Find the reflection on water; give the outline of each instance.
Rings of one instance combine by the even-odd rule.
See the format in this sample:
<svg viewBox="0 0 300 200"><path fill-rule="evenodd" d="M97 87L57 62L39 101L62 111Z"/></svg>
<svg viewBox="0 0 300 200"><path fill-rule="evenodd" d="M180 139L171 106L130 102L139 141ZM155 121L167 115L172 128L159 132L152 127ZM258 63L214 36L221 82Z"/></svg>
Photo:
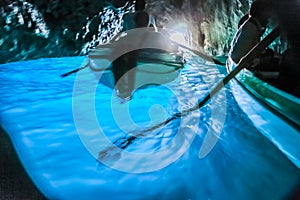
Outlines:
<svg viewBox="0 0 300 200"><path fill-rule="evenodd" d="M79 66L83 59L82 57L47 59L0 65L0 115L1 125L7 132L11 138L26 170L35 183L49 199L80 199L88 196L92 199L121 199L255 199L281 199L286 197L300 181L300 171L275 147L263 136L252 125L236 103L228 87L215 99L214 104L209 103L197 111L181 119L175 119L159 129L142 135L138 135L144 128L168 117L177 112L189 108L206 95L212 85L217 83L225 73L223 67L217 67L194 56L190 56L185 67L176 81L163 86L152 86L137 91L130 102L122 104L110 88L100 84L96 87L95 111L87 109L83 102L89 102L91 93L86 84L82 84L81 91L73 98L73 87L76 74L63 79L59 75ZM127 105L133 123L124 123L124 121L115 121L112 110ZM206 156L199 158L199 151L205 140L209 130L211 130L211 138L217 138L216 143ZM126 156L124 152L131 153L139 156L147 154L158 156L136 160ZM78 131L88 136L92 149L86 148ZM96 114L97 126L86 120L90 113ZM74 116L74 100L82 103L77 105L81 115ZM81 120L86 123L76 127L74 119ZM158 168L146 173L141 172L150 166ZM106 137L99 138L99 124ZM135 137L127 134L124 130L134 130ZM179 144L179 151L170 151L167 147L175 149ZM127 171L140 169L135 174ZM225 108L225 115L221 112L221 107ZM165 154L154 154L164 150ZM109 164L97 160L107 160ZM120 167L124 167L125 171L119 171ZM105 139L111 143L104 143ZM220 126L222 131L218 132Z"/></svg>

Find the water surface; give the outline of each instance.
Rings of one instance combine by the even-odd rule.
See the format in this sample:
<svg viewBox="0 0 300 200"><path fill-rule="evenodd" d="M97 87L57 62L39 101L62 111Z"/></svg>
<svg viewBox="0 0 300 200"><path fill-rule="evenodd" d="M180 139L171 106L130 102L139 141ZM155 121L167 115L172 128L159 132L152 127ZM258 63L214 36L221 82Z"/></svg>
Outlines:
<svg viewBox="0 0 300 200"><path fill-rule="evenodd" d="M300 170L279 150L265 137L256 128L237 104L228 86L223 90L209 103L197 111L181 119L176 119L154 131L143 133L145 128L163 120L177 112L191 107L208 92L210 87L221 79L225 74L225 70L194 56L190 56L178 79L165 85L146 87L135 92L130 102L125 102L116 97L113 90L101 84L95 86L91 75L87 70L62 79L60 74L76 68L82 63L84 57L73 57L37 60L4 64L0 66L0 115L1 125L11 138L20 159L33 181L45 196L51 199L120 199L282 199L291 194L300 182ZM145 159L138 160L134 157L127 157L126 151L130 155L145 155ZM74 84L80 75L82 83L74 89ZM95 117L98 126L88 119L91 115ZM131 117L121 118L128 109ZM84 138L88 138L89 146L84 142ZM127 140L133 136L139 136L132 140ZM155 154L164 150L164 154ZM99 137L100 132L106 137ZM155 158L150 155L163 156ZM96 97L93 102L90 97ZM95 91L89 88L95 87Z"/></svg>

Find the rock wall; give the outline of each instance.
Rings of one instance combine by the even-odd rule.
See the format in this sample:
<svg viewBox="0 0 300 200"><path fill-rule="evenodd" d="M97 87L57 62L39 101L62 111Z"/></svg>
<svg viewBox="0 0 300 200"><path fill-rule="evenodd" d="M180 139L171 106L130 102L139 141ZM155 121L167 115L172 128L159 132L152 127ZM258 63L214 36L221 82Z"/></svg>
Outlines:
<svg viewBox="0 0 300 200"><path fill-rule="evenodd" d="M126 11L132 9L132 2L129 3L125 0L113 0L109 1L93 0L74 0L70 1L64 0L0 0L0 63L44 57L53 57L82 55L87 53L90 48L100 43L105 43L113 35L121 30L122 16ZM164 0L160 1L154 0L148 0L147 10L156 18L158 26L163 27L179 21L185 23L190 42L196 47L203 48L210 54L226 54L231 40L236 29L237 23L239 19L249 8L252 0ZM124 8L114 9L111 5L113 2L116 6L120 7L126 4Z"/></svg>
<svg viewBox="0 0 300 200"><path fill-rule="evenodd" d="M187 24L193 42L196 46L204 48L207 53L214 54L224 54L228 51L231 40L237 28L237 24L240 18L248 11L252 1L250 0L168 0L164 1L148 0L149 3L148 8L149 12L154 14L158 20L158 24L163 26L173 20L176 21L182 21Z"/></svg>

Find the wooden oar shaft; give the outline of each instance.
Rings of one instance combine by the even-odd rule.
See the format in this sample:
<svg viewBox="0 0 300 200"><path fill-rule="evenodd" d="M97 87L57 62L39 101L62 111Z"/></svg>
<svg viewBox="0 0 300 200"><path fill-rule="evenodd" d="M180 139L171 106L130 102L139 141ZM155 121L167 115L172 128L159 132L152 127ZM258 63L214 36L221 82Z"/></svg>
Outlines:
<svg viewBox="0 0 300 200"><path fill-rule="evenodd" d="M77 68L77 69L71 71L61 75L61 77L65 77L77 72L87 67L89 65L85 65L85 66Z"/></svg>
<svg viewBox="0 0 300 200"><path fill-rule="evenodd" d="M196 50L182 44L178 43L174 41L171 42L173 42L178 46L182 48L186 49L192 52L202 58L208 61L212 61L216 64L220 65L224 65L226 64L216 58L213 57L206 54L205 53L198 50Z"/></svg>
<svg viewBox="0 0 300 200"><path fill-rule="evenodd" d="M174 41L173 41L176 45L180 47L188 50L192 52L202 58L206 60L212 60L212 57L211 57L204 53L198 50L196 50L182 44L178 43Z"/></svg>

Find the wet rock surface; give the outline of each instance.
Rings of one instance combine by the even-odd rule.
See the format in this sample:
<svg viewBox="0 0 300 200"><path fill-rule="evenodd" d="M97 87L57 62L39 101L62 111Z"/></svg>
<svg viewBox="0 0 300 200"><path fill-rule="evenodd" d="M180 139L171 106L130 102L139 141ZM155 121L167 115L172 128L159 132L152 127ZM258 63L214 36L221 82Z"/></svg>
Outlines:
<svg viewBox="0 0 300 200"><path fill-rule="evenodd" d="M1 1L0 8L1 13L0 22L0 46L1 56L0 61L1 63L20 60L33 59L43 57L53 57L79 55L82 47L85 41L82 37L85 31L84 28L88 19L98 14L105 4L95 0L80 1L80 0L70 2L61 0L53 1L40 0L22 1L9 1Z"/></svg>
<svg viewBox="0 0 300 200"><path fill-rule="evenodd" d="M109 30L113 33L107 36L102 36L101 32L113 24L121 17L120 12L124 12L124 9L109 9L114 11L115 16L110 21L103 23L103 8L114 5L116 8L120 8L125 5L129 5L126 9L133 3L125 0L119 1L113 0L109 1L87 0L75 0L71 2L63 0L2 0L0 3L0 53L1 51L0 63L22 60L26 60L44 57L49 57L72 56L87 53L90 48L102 42L106 42L110 36L121 30ZM217 54L221 54L227 50L235 30L236 23L241 15L248 10L250 4L249 0L235 1L231 0L213 1L197 1L167 0L161 1L147 0L147 11L156 18L158 26L163 26L170 22L171 19L183 19L188 22L189 30L193 35L193 40L200 46L204 47L208 53Z"/></svg>

